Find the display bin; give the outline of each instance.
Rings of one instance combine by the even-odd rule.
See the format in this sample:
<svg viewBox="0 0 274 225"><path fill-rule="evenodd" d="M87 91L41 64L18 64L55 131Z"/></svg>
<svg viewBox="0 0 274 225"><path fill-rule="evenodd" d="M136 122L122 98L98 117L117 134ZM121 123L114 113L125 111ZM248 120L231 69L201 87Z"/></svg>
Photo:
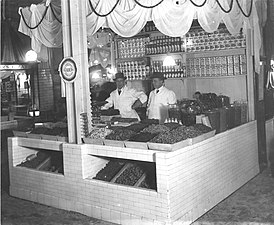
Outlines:
<svg viewBox="0 0 274 225"><path fill-rule="evenodd" d="M104 145L104 143L103 139L95 139L84 137L82 139L83 143L91 144L100 145Z"/></svg>
<svg viewBox="0 0 274 225"><path fill-rule="evenodd" d="M104 145L108 146L119 147L125 147L125 145L124 141L114 140L105 139L103 140L104 144Z"/></svg>
<svg viewBox="0 0 274 225"><path fill-rule="evenodd" d="M68 142L68 137L58 136L50 135L40 134L36 134L27 132L17 131L14 130L13 132L14 136L19 137L24 137L28 138L37 139L50 140L55 141Z"/></svg>
<svg viewBox="0 0 274 225"><path fill-rule="evenodd" d="M13 135L16 137L27 137L27 133L25 132L13 130Z"/></svg>
<svg viewBox="0 0 274 225"><path fill-rule="evenodd" d="M190 141L191 145L198 143L207 139L214 136L216 132L216 130L211 130L213 131L208 132L193 138L190 138Z"/></svg>
<svg viewBox="0 0 274 225"><path fill-rule="evenodd" d="M166 144L158 143L148 142L147 145L148 143L148 148L153 150L168 151L173 151L178 149L183 148L187 146L191 145L191 139L187 139L173 144Z"/></svg>
<svg viewBox="0 0 274 225"><path fill-rule="evenodd" d="M181 143L188 144L175 150L170 147L165 150L140 149L89 144L73 144L47 140L17 137L8 138L9 146L10 195L19 198L58 208L78 212L96 218L123 225L136 224L161 224L165 225L190 224L230 195L259 173L257 133L257 122L253 121L208 138L191 145L190 140ZM100 170L105 167L109 158L131 161L140 161L155 164L156 189L149 189L138 186L131 186L93 179ZM35 148L56 151L62 151L64 170L64 174L59 174L33 169L15 166L29 155L35 153ZM203 138L210 134L213 135L214 131L205 134ZM51 188L53 183L55 188Z"/></svg>
<svg viewBox="0 0 274 225"><path fill-rule="evenodd" d="M130 148L144 149L148 149L148 143L144 142L140 142L128 141L124 141L124 143L125 147Z"/></svg>

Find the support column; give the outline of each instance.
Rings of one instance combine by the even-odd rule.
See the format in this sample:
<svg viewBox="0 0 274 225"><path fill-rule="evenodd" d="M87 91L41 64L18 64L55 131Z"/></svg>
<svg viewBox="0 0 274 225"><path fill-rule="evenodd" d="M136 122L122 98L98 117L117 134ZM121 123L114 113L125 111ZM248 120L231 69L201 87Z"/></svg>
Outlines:
<svg viewBox="0 0 274 225"><path fill-rule="evenodd" d="M255 120L255 85L254 78L255 80L254 71L254 62L253 57L254 59L254 55L253 40L253 33L252 35L253 29L252 31L249 27L246 32L246 43L247 71L247 90L248 110L248 120L250 121Z"/></svg>
<svg viewBox="0 0 274 225"><path fill-rule="evenodd" d="M69 143L81 143L81 113L87 113L89 119L90 111L89 82L88 69L87 41L86 22L86 2L81 0L61 0L62 16L63 42L64 57L73 57L76 63L77 67L77 71L76 78L74 83L65 83L66 95L67 110L68 124L68 135Z"/></svg>

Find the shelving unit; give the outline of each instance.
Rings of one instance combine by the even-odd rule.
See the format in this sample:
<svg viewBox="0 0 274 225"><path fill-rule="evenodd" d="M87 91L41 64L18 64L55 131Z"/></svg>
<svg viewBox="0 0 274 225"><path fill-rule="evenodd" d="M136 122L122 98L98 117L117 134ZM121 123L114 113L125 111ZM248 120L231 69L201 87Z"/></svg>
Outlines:
<svg viewBox="0 0 274 225"><path fill-rule="evenodd" d="M201 91L215 92L218 94L224 94L228 96L232 96L232 100L247 100L247 89L246 85L247 73L246 40L242 33L234 36L230 34L226 28L221 26L218 31L211 33L207 33L199 27L193 27L184 37L168 37L158 31L153 23L148 23L140 33L134 37L130 38L114 37L116 56L115 62L118 70L123 72L131 82L135 81L133 85L138 90L143 84L136 84L147 80L152 72L162 72L167 79L165 82L166 86L174 91L178 99L185 98L191 98L195 91ZM138 40L142 40L142 47L145 43L145 51L143 48L141 56L136 57L121 57L121 41L125 41L133 49L141 44L136 44ZM172 56L176 62L176 66L163 66L164 58L169 55Z"/></svg>

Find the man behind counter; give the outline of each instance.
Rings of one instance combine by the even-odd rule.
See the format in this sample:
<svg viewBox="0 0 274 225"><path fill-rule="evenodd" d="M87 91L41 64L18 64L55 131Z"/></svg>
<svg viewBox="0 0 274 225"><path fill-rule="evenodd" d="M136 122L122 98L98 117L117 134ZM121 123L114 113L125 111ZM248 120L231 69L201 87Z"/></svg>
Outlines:
<svg viewBox="0 0 274 225"><path fill-rule="evenodd" d="M175 104L177 101L175 93L164 86L164 80L166 79L163 74L158 72L154 72L152 76L151 75L152 83L155 89L150 92L149 97L147 108L147 113L148 119L159 119L160 124L161 123L165 123L164 122L168 115L168 105L171 104Z"/></svg>
<svg viewBox="0 0 274 225"><path fill-rule="evenodd" d="M109 103L107 103L101 108L104 109L108 109L114 106L114 109L118 109L120 112L121 117L126 118L136 118L140 120L138 113L134 110L139 107L146 103L147 99L147 95L143 92L141 91L139 92L132 88L127 87L126 84L126 78L123 73L119 72L115 75L115 80L117 87L117 89L110 93L110 97L105 100Z"/></svg>

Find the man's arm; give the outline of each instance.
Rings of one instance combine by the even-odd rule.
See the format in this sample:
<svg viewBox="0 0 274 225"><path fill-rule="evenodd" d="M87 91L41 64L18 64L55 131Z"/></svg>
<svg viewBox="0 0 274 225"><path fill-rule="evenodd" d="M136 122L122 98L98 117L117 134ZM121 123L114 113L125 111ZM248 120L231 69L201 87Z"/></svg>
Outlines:
<svg viewBox="0 0 274 225"><path fill-rule="evenodd" d="M132 108L135 109L139 107L142 107L147 101L147 96L144 92L140 91L139 92L133 89L132 88L133 92L132 90L132 95L135 99L136 98L138 99L133 103Z"/></svg>
<svg viewBox="0 0 274 225"><path fill-rule="evenodd" d="M175 93L174 92L170 90L168 94L168 104L176 104L177 103L177 99Z"/></svg>
<svg viewBox="0 0 274 225"><path fill-rule="evenodd" d="M109 102L107 103L101 107L102 110L111 108L113 105L113 93L111 93L109 99L108 97L105 101Z"/></svg>
<svg viewBox="0 0 274 225"><path fill-rule="evenodd" d="M132 89L132 96L136 98L137 100L138 98L143 105L147 100L148 99L146 94L142 91L137 91L134 89Z"/></svg>

